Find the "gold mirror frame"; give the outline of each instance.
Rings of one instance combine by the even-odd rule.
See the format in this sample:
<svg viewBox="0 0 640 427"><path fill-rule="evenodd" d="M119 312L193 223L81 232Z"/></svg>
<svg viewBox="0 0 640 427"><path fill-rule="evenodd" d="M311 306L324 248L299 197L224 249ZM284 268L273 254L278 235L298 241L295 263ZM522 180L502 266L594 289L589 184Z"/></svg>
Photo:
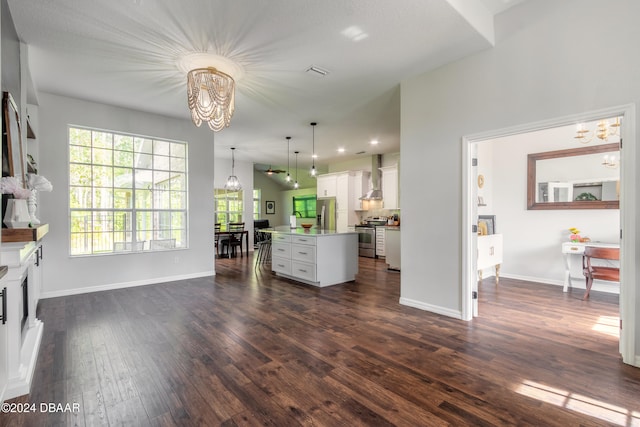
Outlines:
<svg viewBox="0 0 640 427"><path fill-rule="evenodd" d="M554 159L568 157L619 151L620 147L618 143L611 143L613 144L596 145L579 148L529 154L527 163L527 210L552 210L575 209L619 209L619 200L603 201L582 201L560 202L536 202L536 162L539 160Z"/></svg>

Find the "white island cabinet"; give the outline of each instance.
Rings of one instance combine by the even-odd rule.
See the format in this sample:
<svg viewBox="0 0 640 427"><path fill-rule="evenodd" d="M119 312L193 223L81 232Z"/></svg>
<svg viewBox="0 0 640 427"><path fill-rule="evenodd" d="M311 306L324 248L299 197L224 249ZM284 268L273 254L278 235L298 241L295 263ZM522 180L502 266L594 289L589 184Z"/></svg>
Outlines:
<svg viewBox="0 0 640 427"><path fill-rule="evenodd" d="M358 271L358 234L354 232L345 232L341 233L329 230L316 230L290 229L286 227L277 227L272 236L272 269L277 275L295 280L304 283L320 287L328 286L355 280L355 276Z"/></svg>

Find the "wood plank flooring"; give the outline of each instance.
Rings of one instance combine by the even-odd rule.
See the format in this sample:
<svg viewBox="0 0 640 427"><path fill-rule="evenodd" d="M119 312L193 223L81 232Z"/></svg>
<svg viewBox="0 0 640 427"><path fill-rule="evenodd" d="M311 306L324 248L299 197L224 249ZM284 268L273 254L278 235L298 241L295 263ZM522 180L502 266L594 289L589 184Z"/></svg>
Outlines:
<svg viewBox="0 0 640 427"><path fill-rule="evenodd" d="M480 317L469 323L399 305L400 274L386 271L384 262L360 257L360 271L355 282L319 289L276 278L266 268L254 269L251 257L216 260L217 276L207 278L42 300L37 313L44 322L44 334L31 394L10 402L79 404L79 412L0 414L0 426L196 426L391 426L497 425L560 426L640 425L640 370L623 364L618 353L618 297L592 291L591 301L581 301L582 291L563 293L560 287L503 279L497 287L489 277L480 285Z"/></svg>

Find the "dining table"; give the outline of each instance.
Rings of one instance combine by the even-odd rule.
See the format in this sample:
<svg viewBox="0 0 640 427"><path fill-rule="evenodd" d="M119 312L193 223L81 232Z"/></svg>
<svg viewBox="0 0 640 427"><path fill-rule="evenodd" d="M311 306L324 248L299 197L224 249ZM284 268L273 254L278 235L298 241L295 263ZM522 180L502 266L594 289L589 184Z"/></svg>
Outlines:
<svg viewBox="0 0 640 427"><path fill-rule="evenodd" d="M229 237L232 235L236 235L241 234L240 240L241 242L241 246L240 250L242 254L242 246L243 246L242 242L244 239L244 243L245 251L246 255L249 256L249 230L245 229L244 230L228 231L219 231L215 232L222 240L225 236ZM231 256L230 247L227 254L230 259Z"/></svg>

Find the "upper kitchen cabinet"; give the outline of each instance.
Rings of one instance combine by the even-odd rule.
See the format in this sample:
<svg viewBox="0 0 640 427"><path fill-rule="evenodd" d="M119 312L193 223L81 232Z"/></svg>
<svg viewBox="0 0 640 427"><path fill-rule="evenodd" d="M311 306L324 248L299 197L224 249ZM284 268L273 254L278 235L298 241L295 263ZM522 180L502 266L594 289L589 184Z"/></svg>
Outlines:
<svg viewBox="0 0 640 427"><path fill-rule="evenodd" d="M317 176L317 198L321 199L326 198L336 197L337 193L337 174L326 174Z"/></svg>
<svg viewBox="0 0 640 427"><path fill-rule="evenodd" d="M345 172L336 174L336 210L343 210L354 209L350 204L350 196L352 192L353 182L350 176L350 172Z"/></svg>
<svg viewBox="0 0 640 427"><path fill-rule="evenodd" d="M352 196L353 204L355 211L367 210L368 202L364 200L361 200L362 196L368 192L369 188L370 172L366 171L355 171L354 176L354 190Z"/></svg>
<svg viewBox="0 0 640 427"><path fill-rule="evenodd" d="M381 167L380 170L382 173L382 181L383 203L384 209L397 209L400 207L399 202L399 188L398 169L397 165L391 166Z"/></svg>

